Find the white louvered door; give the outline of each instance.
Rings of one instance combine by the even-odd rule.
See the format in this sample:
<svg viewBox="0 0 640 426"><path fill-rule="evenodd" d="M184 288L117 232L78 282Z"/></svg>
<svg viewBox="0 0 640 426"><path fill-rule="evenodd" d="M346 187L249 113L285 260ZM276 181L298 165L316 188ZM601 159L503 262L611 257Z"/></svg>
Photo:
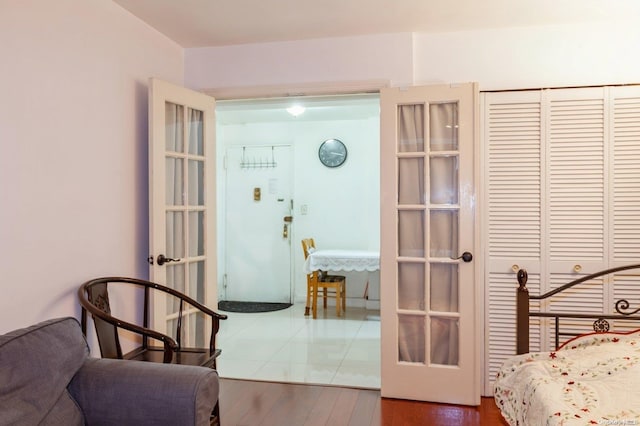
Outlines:
<svg viewBox="0 0 640 426"><path fill-rule="evenodd" d="M488 236L487 241L486 293L487 331L485 353L485 394L490 394L493 380L502 362L516 352L514 326L516 318L515 301L516 273L519 268L525 268L529 275L529 289L536 294L539 290L541 267L542 223L541 212L543 208L541 190L544 182L541 172L542 157L541 140L543 129L540 91L508 92L483 94L483 145L486 187L484 205L486 210L484 234ZM538 337L532 332L531 341L538 341Z"/></svg>
<svg viewBox="0 0 640 426"><path fill-rule="evenodd" d="M544 92L545 108L548 112L547 124L544 147L547 153L546 169L547 187L543 192L547 198L547 230L545 234L547 247L545 260L549 262L548 287L543 285L542 292L553 289L581 276L607 268L606 239L608 211L605 207L606 188L608 184L608 166L605 147L606 126L605 105L605 88L552 89ZM571 289L554 299L548 310L577 313L602 311L605 301L603 283L592 281L575 290ZM586 330L593 321L583 320L563 321L563 329L570 327L576 330ZM550 329L554 324L548 320L547 348L554 347L555 341Z"/></svg>
<svg viewBox="0 0 640 426"><path fill-rule="evenodd" d="M540 294L581 276L611 267L638 262L640 253L640 173L640 86L627 86L488 93L483 94L482 126L484 161L484 180L486 184L484 233L487 253L485 273L487 337L484 394L490 396L496 371L505 359L515 353L515 272L524 267L529 273L528 288L532 294ZM640 306L640 290L637 285L638 277L618 273L611 283L589 282L577 298L571 293L553 305L553 309L574 312L612 312L614 301L625 297L636 307ZM548 349L554 344L550 330L552 323L543 323L531 336L531 351ZM576 328L586 322L575 321Z"/></svg>
<svg viewBox="0 0 640 426"><path fill-rule="evenodd" d="M610 152L610 174L612 182L608 202L614 212L609 219L612 231L609 236L612 267L632 263L640 263L640 195L640 136L640 86L610 87L610 136L613 141L613 148ZM612 306L615 300L623 298L628 300L634 309L640 306L640 289L638 277L624 274L616 274L612 297L607 306Z"/></svg>

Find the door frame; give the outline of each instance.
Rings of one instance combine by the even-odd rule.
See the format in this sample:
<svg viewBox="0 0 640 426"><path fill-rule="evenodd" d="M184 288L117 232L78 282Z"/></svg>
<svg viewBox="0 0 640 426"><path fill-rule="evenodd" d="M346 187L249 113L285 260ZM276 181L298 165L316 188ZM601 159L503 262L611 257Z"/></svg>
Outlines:
<svg viewBox="0 0 640 426"><path fill-rule="evenodd" d="M475 283L478 295L484 295L476 300L476 332L478 337L476 352L476 368L480 376L480 390L484 389L485 348L487 344L488 335L485 331L486 293L486 284L484 280L485 260L481 242L483 233L485 199L481 190L485 185L484 167L483 140L480 127L480 114L475 114L473 126L477 136L477 150L474 154L474 188L476 195L475 199L476 207L474 229ZM392 87L391 80L378 80L340 81L325 83L266 85L243 87L236 87L204 88L202 92L219 100L262 99L262 98L294 96L299 97L329 95L343 95L369 93L380 93L381 89ZM479 91L475 103L478 111L482 91ZM379 321L384 322L382 316ZM217 160L217 165L222 164ZM295 229L292 235L295 236Z"/></svg>

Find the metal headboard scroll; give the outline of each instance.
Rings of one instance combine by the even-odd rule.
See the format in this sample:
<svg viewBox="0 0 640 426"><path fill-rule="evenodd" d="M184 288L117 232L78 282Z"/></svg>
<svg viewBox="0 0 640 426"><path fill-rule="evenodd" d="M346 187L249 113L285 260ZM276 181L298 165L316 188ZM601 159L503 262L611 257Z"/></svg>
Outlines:
<svg viewBox="0 0 640 426"><path fill-rule="evenodd" d="M639 312L640 312L640 308L636 309L632 311L627 311L630 307L630 303L625 299L619 299L615 304L615 310L622 315L633 315Z"/></svg>

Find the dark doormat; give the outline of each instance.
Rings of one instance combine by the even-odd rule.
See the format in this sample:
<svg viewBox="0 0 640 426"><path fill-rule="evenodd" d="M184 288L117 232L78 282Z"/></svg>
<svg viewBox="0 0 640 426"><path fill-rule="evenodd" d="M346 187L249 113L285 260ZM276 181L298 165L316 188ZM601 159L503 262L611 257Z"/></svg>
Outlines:
<svg viewBox="0 0 640 426"><path fill-rule="evenodd" d="M276 311L285 309L293 305L290 303L279 303L257 302L231 301L219 301L218 308L220 311L244 313L255 313Z"/></svg>

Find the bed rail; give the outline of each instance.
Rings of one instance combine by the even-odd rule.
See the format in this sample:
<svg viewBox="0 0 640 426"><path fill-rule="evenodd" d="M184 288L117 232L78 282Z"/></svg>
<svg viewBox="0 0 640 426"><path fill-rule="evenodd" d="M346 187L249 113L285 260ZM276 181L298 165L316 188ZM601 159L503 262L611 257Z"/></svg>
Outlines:
<svg viewBox="0 0 640 426"><path fill-rule="evenodd" d="M544 300L584 282L607 275L622 271L634 269L640 269L640 264L633 264L607 269L579 278L541 295L530 295L526 286L528 275L526 269L519 269L517 273L518 288L516 297L517 301L516 331L517 335L516 344L517 355L529 352L529 330L531 317L555 318L555 342L556 350L559 346L560 336L569 334L560 331L560 318L572 318L595 319L593 326L595 332L604 332L609 331L609 319L630 320L640 320L640 316L633 315L640 312L640 307L634 310L630 310L630 304L628 300L622 299L616 301L614 307L617 314L592 313L580 314L561 312L548 312L530 311L530 300Z"/></svg>

